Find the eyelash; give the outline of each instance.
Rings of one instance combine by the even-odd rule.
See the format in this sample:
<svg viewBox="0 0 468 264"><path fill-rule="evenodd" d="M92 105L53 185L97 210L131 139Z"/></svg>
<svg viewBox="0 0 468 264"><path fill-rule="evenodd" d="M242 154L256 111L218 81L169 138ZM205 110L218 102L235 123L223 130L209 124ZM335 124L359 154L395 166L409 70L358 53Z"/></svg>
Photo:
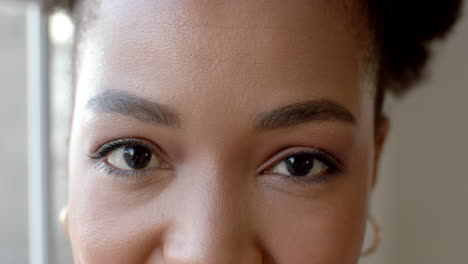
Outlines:
<svg viewBox="0 0 468 264"><path fill-rule="evenodd" d="M313 158L325 164L330 172L314 177L302 177L279 174L275 174L281 177L281 179L295 184L301 184L305 185L325 183L335 176L342 174L344 167L341 161L332 154L324 150L317 148L296 147L301 149L299 150L289 150L281 154L266 168L261 170L261 174L266 174L275 166L280 162L282 162L288 157L306 153L307 154L311 154ZM120 170L108 164L103 159L111 152L121 147L136 145L144 146L157 155L159 155L159 151L154 149L156 148L145 142L145 140L136 138L123 138L106 143L100 147L99 147L97 151L89 156L92 159L97 160L101 160L96 166L96 168L109 175L113 175L119 177L136 177L145 175L148 171L144 169L140 170Z"/></svg>
<svg viewBox="0 0 468 264"><path fill-rule="evenodd" d="M271 165L270 165L265 169L261 169L262 173L266 174L274 168L279 162L283 162L287 157L289 157L301 154L311 154L312 158L320 162L324 163L327 167L328 172L316 177L303 177L293 176L281 174L276 174L286 181L296 184L301 184L305 185L326 183L334 177L339 175L343 173L344 169L343 163L334 155L324 150L317 148L306 148L300 146L301 150L289 150L275 158Z"/></svg>
<svg viewBox="0 0 468 264"><path fill-rule="evenodd" d="M103 145L94 153L88 156L92 159L101 160L96 166L96 168L109 175L120 177L136 177L145 175L148 171L146 169L138 170L124 170L118 169L108 164L103 159L111 152L121 147L138 145L143 146L147 148L157 155L159 155L159 151L154 150L155 148L149 144L144 141L146 140L135 138L125 138L108 142Z"/></svg>

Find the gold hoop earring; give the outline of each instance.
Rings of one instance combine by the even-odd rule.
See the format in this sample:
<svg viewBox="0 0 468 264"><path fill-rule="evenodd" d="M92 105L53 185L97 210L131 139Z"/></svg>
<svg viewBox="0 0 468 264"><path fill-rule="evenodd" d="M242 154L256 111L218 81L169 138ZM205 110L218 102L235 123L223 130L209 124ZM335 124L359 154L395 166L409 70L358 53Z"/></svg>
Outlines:
<svg viewBox="0 0 468 264"><path fill-rule="evenodd" d="M372 242L370 246L364 250L361 254L361 256L368 256L374 252L378 247L379 246L382 239L382 234L381 230L380 225L377 220L373 217L372 216L368 216L368 220L370 223L374 232L374 234Z"/></svg>

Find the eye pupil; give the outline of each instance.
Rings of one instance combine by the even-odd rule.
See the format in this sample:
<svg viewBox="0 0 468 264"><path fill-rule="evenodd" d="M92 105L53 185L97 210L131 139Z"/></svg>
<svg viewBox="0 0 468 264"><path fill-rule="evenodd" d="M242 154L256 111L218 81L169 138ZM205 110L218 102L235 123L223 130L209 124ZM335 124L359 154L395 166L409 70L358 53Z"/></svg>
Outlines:
<svg viewBox="0 0 468 264"><path fill-rule="evenodd" d="M305 153L303 154L299 154L292 156L288 157L285 161L288 172L295 176L304 176L308 174L313 167L314 165L314 158L309 154Z"/></svg>
<svg viewBox="0 0 468 264"><path fill-rule="evenodd" d="M130 168L135 169L141 169L145 167L149 164L152 155L150 151L146 148L142 146L128 146L124 148L123 153L123 157L126 163Z"/></svg>

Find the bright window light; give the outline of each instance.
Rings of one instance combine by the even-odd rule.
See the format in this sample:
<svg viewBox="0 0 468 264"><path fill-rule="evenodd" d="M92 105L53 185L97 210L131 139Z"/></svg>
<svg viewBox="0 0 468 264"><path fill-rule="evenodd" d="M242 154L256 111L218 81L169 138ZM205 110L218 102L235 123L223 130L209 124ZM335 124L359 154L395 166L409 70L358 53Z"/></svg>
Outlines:
<svg viewBox="0 0 468 264"><path fill-rule="evenodd" d="M62 45L71 43L73 36L74 30L74 26L70 18L64 11L59 11L55 13L50 17L50 35L51 41L55 44Z"/></svg>

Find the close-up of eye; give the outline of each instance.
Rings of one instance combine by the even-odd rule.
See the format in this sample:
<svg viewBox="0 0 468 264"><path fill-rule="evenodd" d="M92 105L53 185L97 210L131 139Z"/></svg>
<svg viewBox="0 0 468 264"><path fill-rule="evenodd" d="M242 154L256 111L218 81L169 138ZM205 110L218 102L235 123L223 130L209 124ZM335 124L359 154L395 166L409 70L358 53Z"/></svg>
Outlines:
<svg viewBox="0 0 468 264"><path fill-rule="evenodd" d="M90 156L92 158L102 160L101 167L110 172L125 173L147 170L167 168L166 164L160 156L148 146L148 144L138 139L133 139L121 139L109 142L100 147L96 153Z"/></svg>
<svg viewBox="0 0 468 264"><path fill-rule="evenodd" d="M309 154L300 154L298 155L291 156L282 161L271 170L272 173L276 173L300 177L311 176L319 175L327 171L328 166L326 165Z"/></svg>
<svg viewBox="0 0 468 264"><path fill-rule="evenodd" d="M322 181L326 179L327 175L339 172L342 170L339 162L332 155L317 149L311 149L313 150L301 151L296 153L290 154L278 161L272 166L263 172L264 173L280 175L290 180L295 181L301 180L313 182Z"/></svg>
<svg viewBox="0 0 468 264"><path fill-rule="evenodd" d="M125 170L138 170L145 169L149 167L152 168L159 167L162 163L161 159L154 154L150 150L143 146L133 145L135 146L124 146L112 151L107 158L107 162L111 165L118 169Z"/></svg>

